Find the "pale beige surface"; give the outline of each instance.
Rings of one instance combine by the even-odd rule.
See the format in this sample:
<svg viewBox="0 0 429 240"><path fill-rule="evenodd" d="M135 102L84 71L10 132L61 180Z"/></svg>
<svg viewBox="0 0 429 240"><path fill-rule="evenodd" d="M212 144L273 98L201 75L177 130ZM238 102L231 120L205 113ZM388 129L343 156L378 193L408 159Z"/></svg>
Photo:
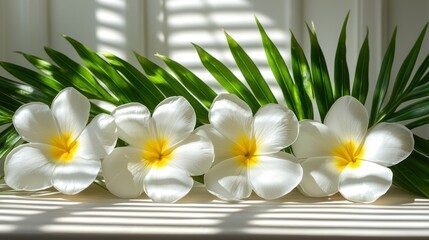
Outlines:
<svg viewBox="0 0 429 240"><path fill-rule="evenodd" d="M334 237L347 239L360 237L385 238L400 237L406 239L413 237L422 238L429 238L429 199L420 198L396 189L391 189L387 194L374 204L359 204L347 202L337 195L331 198L308 198L296 191L280 199L272 201L264 201L255 196L248 200L237 203L229 203L218 200L212 196L202 187L195 187L187 197L175 204L159 204L145 198L135 199L119 199L96 185L75 196L68 196L56 193L52 190L29 193L7 190L3 184L3 190L0 194L0 239L60 239L87 239L141 239L167 238L172 239L193 239L232 238L240 239L244 236L251 239L260 238L266 239L291 237L295 238L318 239L323 238L330 239Z"/></svg>

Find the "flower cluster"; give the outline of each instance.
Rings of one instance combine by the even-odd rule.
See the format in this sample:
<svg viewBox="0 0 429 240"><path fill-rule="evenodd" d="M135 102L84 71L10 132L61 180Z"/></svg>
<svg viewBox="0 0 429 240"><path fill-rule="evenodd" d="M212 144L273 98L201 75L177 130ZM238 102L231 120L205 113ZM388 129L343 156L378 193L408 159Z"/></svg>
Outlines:
<svg viewBox="0 0 429 240"><path fill-rule="evenodd" d="M252 192L265 199L274 199L284 196L296 187L306 195L316 197L333 195L338 192L350 201L363 202L373 202L385 193L392 184L392 173L388 167L398 163L406 158L412 152L414 143L411 131L399 124L383 123L368 129L368 114L364 106L353 97L343 97L337 100L328 113L323 124L312 120L298 121L294 113L283 105L269 104L262 107L254 114L244 101L232 94L220 94L214 101L209 111L210 123L194 129L196 125L196 115L191 105L182 97L170 97L161 102L152 113L142 104L130 103L116 107L111 113L96 115L87 126L90 113L90 101L73 88L66 88L53 100L51 108L43 103L31 103L20 106L13 118L13 125L22 138L27 142L10 151L5 162L5 181L12 189L33 191L53 187L64 194L76 194L88 187L101 171L109 191L118 197L133 198L145 194L156 202L175 202L184 197L191 189L194 183L192 176L204 175L205 185L209 192L222 199L235 201L249 197ZM125 142L125 146L116 147L118 138Z"/></svg>

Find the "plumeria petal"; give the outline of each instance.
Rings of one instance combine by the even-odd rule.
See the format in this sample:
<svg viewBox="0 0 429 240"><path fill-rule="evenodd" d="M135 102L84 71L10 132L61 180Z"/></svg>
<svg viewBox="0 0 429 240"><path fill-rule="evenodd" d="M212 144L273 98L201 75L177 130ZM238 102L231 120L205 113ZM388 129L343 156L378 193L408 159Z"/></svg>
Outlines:
<svg viewBox="0 0 429 240"><path fill-rule="evenodd" d="M70 87L63 90L56 96L52 103L52 112L57 122L61 134L71 133L72 139L75 139L79 136L86 126L88 121L90 108L90 103L88 99L76 90Z"/></svg>
<svg viewBox="0 0 429 240"><path fill-rule="evenodd" d="M264 154L277 152L292 144L298 138L298 121L294 113L284 106L277 104L268 104L258 110L254 118L254 132L259 154Z"/></svg>
<svg viewBox="0 0 429 240"><path fill-rule="evenodd" d="M295 157L289 154L283 152L279 152L274 154L258 157L259 162L253 166L249 168L249 180L256 194L261 197L268 200L278 198L288 193L300 183L303 173L302 167L297 162L293 162Z"/></svg>
<svg viewBox="0 0 429 240"><path fill-rule="evenodd" d="M392 183L392 179L393 175L390 169L386 167L381 166L375 163L365 161L361 161L359 167L355 168L346 167L339 177L339 192L347 199L351 201L366 203L370 203L373 202L386 193L390 187Z"/></svg>
<svg viewBox="0 0 429 240"><path fill-rule="evenodd" d="M331 157L313 157L305 160L301 163L303 170L303 176L302 180L300 184L300 190L305 194L309 196L316 197L329 196L334 194L338 192L338 185L339 177L341 172L335 165L335 160Z"/></svg>
<svg viewBox="0 0 429 240"><path fill-rule="evenodd" d="M156 137L156 134L154 130L154 125L147 107L139 103L129 103L120 106L115 109L112 114L115 119L116 124L118 129L118 136L123 140L132 146L138 147L142 147L147 139L152 139Z"/></svg>
<svg viewBox="0 0 429 240"><path fill-rule="evenodd" d="M380 164L387 167L397 164L409 156L414 148L414 141L412 132L407 128L402 125L393 123L381 123L372 128L366 137L363 149L364 149L364 154L362 158L366 160Z"/></svg>
<svg viewBox="0 0 429 240"><path fill-rule="evenodd" d="M146 193L153 201L158 202L172 203L177 201L184 197L191 189L193 185L193 180L186 171L181 169L168 166L158 168L154 167L149 171L144 180L144 188Z"/></svg>
<svg viewBox="0 0 429 240"><path fill-rule="evenodd" d="M95 179L99 172L101 165L100 159L86 159L77 157L68 163L64 164L57 164L54 170L53 175L52 182L54 187L61 192L65 194L76 194L87 188Z"/></svg>
<svg viewBox="0 0 429 240"><path fill-rule="evenodd" d="M120 147L115 149L102 161L102 173L104 177L108 190L115 195L122 198L132 198L137 197L141 195L143 191L143 181L134 181L135 176L133 174L129 169L129 165L136 165L142 162L141 157L142 153L141 150L133 147ZM142 176L140 178L142 179L146 176ZM136 171L134 174L138 174Z"/></svg>
<svg viewBox="0 0 429 240"><path fill-rule="evenodd" d="M116 125L113 117L109 115L105 114L100 114L95 117L78 138L78 146L77 153L81 158L92 159L99 159L103 158L113 150L116 144L118 136Z"/></svg>
<svg viewBox="0 0 429 240"><path fill-rule="evenodd" d="M208 171L211 166L213 162L214 157L214 153L213 146L209 139L193 134L192 133L189 137L184 140L175 148L171 154L171 164L178 168L182 169L188 172L193 176L197 175L201 175Z"/></svg>
<svg viewBox="0 0 429 240"><path fill-rule="evenodd" d="M249 197L252 191L251 186L248 180L247 167L239 164L237 158L233 158L221 162L213 167L205 174L204 178L204 182L209 192L221 199L228 200L232 200L236 201L245 198Z"/></svg>
<svg viewBox="0 0 429 240"><path fill-rule="evenodd" d="M211 107L209 116L211 124L223 135L233 142L237 142L241 138L245 138L250 139L252 135L253 121L253 117L252 112L250 108L244 101L240 99L236 96L231 94L219 94L214 101Z"/></svg>
<svg viewBox="0 0 429 240"><path fill-rule="evenodd" d="M210 139L213 145L214 149L214 153L215 157L214 164L216 164L221 161L228 159L235 157L234 156L231 149L232 149L235 144L216 130L211 124L207 124L200 127L195 130L195 134L205 137L208 139Z"/></svg>
<svg viewBox="0 0 429 240"><path fill-rule="evenodd" d="M153 117L156 123L156 127L158 135L161 138L168 139L168 147L170 147L189 136L195 128L196 120L196 116L194 110L187 100L183 97L169 97L161 102L156 108L153 113Z"/></svg>
<svg viewBox="0 0 429 240"><path fill-rule="evenodd" d="M336 146L340 145L339 139L335 135L327 126L321 123L315 121L309 120L304 120L300 122L300 130L298 138L292 146L295 156L299 158L304 158L324 156L328 156L332 155L332 152Z"/></svg>
<svg viewBox="0 0 429 240"><path fill-rule="evenodd" d="M16 190L27 190L34 191L48 188L52 186L51 179L54 170L54 166L50 151L50 146L43 144L31 143L19 146L11 151L7 156L4 165L5 181L7 185Z"/></svg>
<svg viewBox="0 0 429 240"><path fill-rule="evenodd" d="M50 144L53 136L58 136L59 134L58 128L55 120L53 116L51 111L47 105L42 103L30 103L22 106L16 111L13 117L13 124L15 128L19 134L25 141L41 143Z"/></svg>
<svg viewBox="0 0 429 240"><path fill-rule="evenodd" d="M338 99L332 106L325 117L324 124L331 130L340 138L342 142L348 142L352 140L357 144L355 145L360 145L364 137L365 137L368 126L369 119L367 110L365 108L358 100L354 98L349 96L345 96Z"/></svg>

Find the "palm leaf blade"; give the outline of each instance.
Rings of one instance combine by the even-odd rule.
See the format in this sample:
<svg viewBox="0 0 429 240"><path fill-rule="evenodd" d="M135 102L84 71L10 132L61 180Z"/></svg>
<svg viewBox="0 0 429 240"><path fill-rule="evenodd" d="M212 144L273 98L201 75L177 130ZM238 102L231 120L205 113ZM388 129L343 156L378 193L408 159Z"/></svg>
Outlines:
<svg viewBox="0 0 429 240"><path fill-rule="evenodd" d="M353 85L352 96L359 100L363 104L365 104L368 93L369 85L369 49L368 34L368 30L365 39L361 47L358 58L356 68L354 81Z"/></svg>
<svg viewBox="0 0 429 240"><path fill-rule="evenodd" d="M0 133L0 146L2 146L0 149L0 159L1 159L7 155L10 151L18 145L20 144L20 140L21 138L19 135L16 131L13 125L9 126L1 132Z"/></svg>
<svg viewBox="0 0 429 240"><path fill-rule="evenodd" d="M408 81L414 68L416 62L423 42L428 25L426 24L415 43L413 47L404 61L400 68L395 81L392 92L392 96L397 96L404 91ZM392 98L392 100L393 100L398 98Z"/></svg>
<svg viewBox="0 0 429 240"><path fill-rule="evenodd" d="M72 38L65 36L65 37L74 48L90 71L101 81L105 84L108 88L117 98L120 103L125 103L139 100L133 88L129 85L127 81L118 74L114 68L103 59L95 52L86 46L77 41Z"/></svg>
<svg viewBox="0 0 429 240"><path fill-rule="evenodd" d="M251 89L261 105L264 105L268 103L277 103L277 101L256 65L247 54L243 49L230 35L225 32L225 33L230 50L234 58L237 65Z"/></svg>
<svg viewBox="0 0 429 240"><path fill-rule="evenodd" d="M45 47L45 51L52 60L61 68L61 72L54 75L56 76L63 75L70 84L85 93L98 96L104 100L114 103L118 101L105 90L97 81L89 70L83 66L77 63L62 53L47 47Z"/></svg>
<svg viewBox="0 0 429 240"><path fill-rule="evenodd" d="M318 41L316 34L312 31L307 24L307 29L310 37L311 53L311 67L313 84L316 101L319 110L320 116L322 120L325 118L326 114L331 106L334 102L334 99L326 61L323 53Z"/></svg>
<svg viewBox="0 0 429 240"><path fill-rule="evenodd" d="M311 75L311 71L306 58L304 52L302 48L299 44L294 35L292 33L291 42L291 50L292 70L295 81L297 88L298 93L294 95L295 102L301 102L302 108L304 114L303 116L297 115L298 119L313 119L313 111L312 100L314 97ZM298 95L298 99L296 99L295 95Z"/></svg>
<svg viewBox="0 0 429 240"><path fill-rule="evenodd" d="M213 101L217 95L215 91L214 91L203 81L193 73L182 65L165 56L157 54L157 56L161 58L164 62L176 76L179 81L198 99L207 107L210 107Z"/></svg>
<svg viewBox="0 0 429 240"><path fill-rule="evenodd" d="M26 83L32 87L40 91L53 98L60 90L64 88L62 84L55 80L51 78L45 76L34 71L18 65L12 63L4 62L0 62L0 65L8 72L18 79Z"/></svg>
<svg viewBox="0 0 429 240"><path fill-rule="evenodd" d="M112 54L105 53L104 55L109 63L120 73L121 73L123 77L127 79L130 84L136 89L138 89L136 93L143 104L145 104L150 110L154 110L158 103L162 101L165 97L161 91L141 72L129 63L122 59Z"/></svg>
<svg viewBox="0 0 429 240"><path fill-rule="evenodd" d="M262 25L256 17L256 22L258 26L259 30L261 36L264 49L270 68L280 88L287 106L293 111L294 111L298 118L302 119L304 114L301 107L295 106L300 103L294 97L296 92L294 83L291 76L286 64L278 49L275 45L273 41L270 39Z"/></svg>
<svg viewBox="0 0 429 240"><path fill-rule="evenodd" d="M429 141L418 136L414 135L415 145L415 149L409 157L405 160L398 164L394 166L390 167L394 174L393 183L409 191L420 194L424 196L429 197L429 185L427 184L429 181Z"/></svg>
<svg viewBox="0 0 429 240"><path fill-rule="evenodd" d="M343 24L338 43L334 63L334 90L333 88L334 99L338 99L342 96L349 95L350 93L350 86L349 73L346 56L346 29L349 16L349 13L348 13Z"/></svg>
<svg viewBox="0 0 429 240"><path fill-rule="evenodd" d="M414 121L407 123L406 126L407 128L412 129L422 126L429 124L429 116L427 117L423 117Z"/></svg>
<svg viewBox="0 0 429 240"><path fill-rule="evenodd" d="M407 106L388 116L386 116L385 120L388 121L393 122L397 122L401 121L408 120L425 116L429 113L429 98L426 98Z"/></svg>
<svg viewBox="0 0 429 240"><path fill-rule="evenodd" d="M370 126L380 121L383 117L380 111L385 97L387 92L390 79L391 72L394 58L395 51L396 35L397 31L396 27L393 33L389 44L383 59L378 79L376 85L373 97L370 118Z"/></svg>
<svg viewBox="0 0 429 240"><path fill-rule="evenodd" d="M0 126L7 124L11 122L12 122L13 112L9 110L2 107L0 107Z"/></svg>
<svg viewBox="0 0 429 240"><path fill-rule="evenodd" d="M182 96L187 99L194 109L197 116L198 121L201 123L208 123L208 109L200 102L193 96L192 96L184 86L170 74L159 66L148 59L137 54L135 54L139 62L143 68L147 75L150 80L167 96Z"/></svg>
<svg viewBox="0 0 429 240"><path fill-rule="evenodd" d="M194 44L199 56L201 61L205 67L223 87L227 91L238 96L249 104L253 112L256 112L260 107L259 103L252 93L226 66L207 52L202 48L195 44Z"/></svg>

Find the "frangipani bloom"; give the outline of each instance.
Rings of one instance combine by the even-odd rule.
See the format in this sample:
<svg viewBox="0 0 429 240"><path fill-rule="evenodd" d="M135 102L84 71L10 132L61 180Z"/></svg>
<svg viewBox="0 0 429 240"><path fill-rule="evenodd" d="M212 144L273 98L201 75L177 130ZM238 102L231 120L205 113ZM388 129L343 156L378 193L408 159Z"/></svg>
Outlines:
<svg viewBox="0 0 429 240"><path fill-rule="evenodd" d="M191 176L204 174L210 167L214 158L213 146L209 139L193 134L196 121L195 112L189 103L182 97L170 97L161 102L156 108L152 116L146 107L138 103L131 103L120 106L112 112L118 127L119 137L130 145L129 146L116 148L111 154L104 159L102 166L102 170L108 189L114 194L120 197L127 198L137 197L144 192L153 200L157 202L174 202L185 196L193 186L193 180Z"/></svg>
<svg viewBox="0 0 429 240"><path fill-rule="evenodd" d="M205 185L211 193L225 200L237 200L249 197L252 191L264 199L274 199L285 195L298 185L302 177L302 169L291 154L280 151L294 142L298 134L298 122L294 113L283 106L276 104L269 104L264 106L253 116L252 111L246 103L234 95L228 94L221 94L214 101L210 110L210 125L205 125L197 129L197 134L208 137L212 140L215 150L215 165L205 175Z"/></svg>
<svg viewBox="0 0 429 240"><path fill-rule="evenodd" d="M351 201L369 203L374 201L387 192L391 185L393 174L388 167L397 164L409 156L413 149L414 143L412 132L401 124L387 123L381 123L368 130L368 112L359 101L352 97L347 96L339 99L335 102L327 114L323 124L315 121L305 120L300 123L300 134L297 140L293 145L294 154L299 158L305 158L302 163L304 171L304 176L299 188L304 194L315 197L332 195L339 192L347 199Z"/></svg>
<svg viewBox="0 0 429 240"><path fill-rule="evenodd" d="M27 143L19 146L10 152L5 161L5 182L11 187L18 190L41 190L53 186L59 191L66 194L75 194L87 188L95 179L101 167L101 159L113 150L117 140L117 132L114 120L110 115L102 114L95 117L90 124L86 126L89 117L90 105L89 100L73 88L66 88L58 94L52 103L51 109L45 104L36 102L23 105L13 115L13 125L19 134Z"/></svg>

